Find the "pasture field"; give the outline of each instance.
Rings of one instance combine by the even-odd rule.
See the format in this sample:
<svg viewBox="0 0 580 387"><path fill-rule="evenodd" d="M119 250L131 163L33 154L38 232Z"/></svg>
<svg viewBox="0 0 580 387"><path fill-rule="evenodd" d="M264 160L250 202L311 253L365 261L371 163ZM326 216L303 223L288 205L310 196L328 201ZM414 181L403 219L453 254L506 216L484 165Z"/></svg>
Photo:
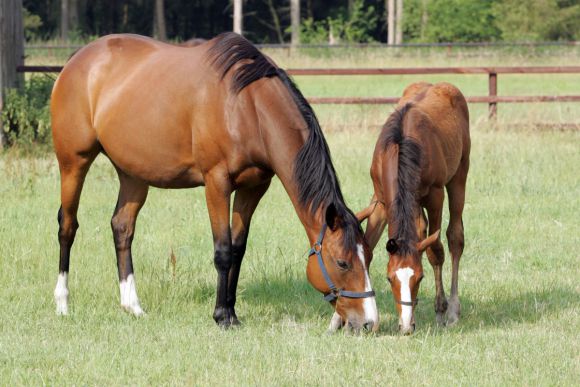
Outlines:
<svg viewBox="0 0 580 387"><path fill-rule="evenodd" d="M578 104L540 104L500 104L498 126L487 124L487 105L471 105L472 152L465 213L466 247L460 267L461 321L453 328L437 327L433 308L434 282L430 265L425 257L425 278L420 289L416 333L407 337L399 336L392 295L384 274L387 261L383 239L376 248L370 271L381 319L379 333L359 335L325 334L333 310L307 282L305 271L309 242L285 192L277 178L256 211L240 278L237 311L243 326L223 332L212 321L216 282L211 235L203 190L152 190L138 220L133 250L138 293L148 316L136 319L120 310L115 255L110 224L119 186L114 168L100 155L88 175L79 210L80 227L72 252L70 278L70 316L56 317L52 293L58 272L57 210L59 205L59 174L53 154L24 157L17 152L0 153L0 385L379 385L577 385L580 375L580 261L577 251L580 220L580 132L546 130L533 122L580 122ZM354 211L367 206L372 190L369 167L379 128L393 108L389 106L316 106L348 204ZM287 51L267 52L285 67L333 67L495 65L570 65L580 63L579 47L529 52L506 50L494 52L418 50L413 54L385 50L380 53L287 56ZM467 95L486 94L487 81L484 76L390 77L301 77L296 80L306 96L398 95L408 83L420 80L455 82ZM499 76L500 94L578 94L579 75L545 76ZM27 64L62 64L67 56L31 55ZM450 258L443 274L448 294L450 282ZM528 128L508 131L508 123L523 122Z"/></svg>
<svg viewBox="0 0 580 387"><path fill-rule="evenodd" d="M580 296L578 256L580 135L576 132L498 131L479 129L473 131L472 165L465 212L466 248L461 264L460 283L463 319L453 328L438 328L434 321L432 271L425 258L426 276L421 289L417 315L418 331L410 338L397 335L394 305L384 275L386 257L381 240L370 271L382 321L379 333L357 336L324 334L332 313L330 308L305 280L306 236L279 181L275 182L257 210L241 275L237 310L244 326L226 331L217 328L212 319L216 275L212 263L212 243L203 190L152 190L138 222L134 251L138 291L148 316L138 319L125 314L119 306L114 250L109 223L118 185L114 170L105 158L100 156L87 177L79 214L80 227L73 250L70 279L71 315L62 319L55 315L52 294L57 274L58 251L56 213L59 203L58 169L53 157L15 158L7 154L0 158L0 191L3 197L0 226L0 380L5 385L185 384L196 385L413 385L575 385L580 377ZM351 207L358 210L367 204L372 189L368 171L377 130L332 132L327 136L346 197ZM448 259L444 277L449 290L450 269ZM170 262L171 250L176 256L175 267Z"/></svg>

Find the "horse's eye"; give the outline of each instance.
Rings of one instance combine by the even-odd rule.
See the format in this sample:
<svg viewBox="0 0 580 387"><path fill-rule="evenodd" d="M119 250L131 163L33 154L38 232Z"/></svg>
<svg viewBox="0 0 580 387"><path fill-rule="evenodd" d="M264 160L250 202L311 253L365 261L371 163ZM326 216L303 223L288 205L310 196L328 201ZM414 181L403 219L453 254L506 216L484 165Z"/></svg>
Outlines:
<svg viewBox="0 0 580 387"><path fill-rule="evenodd" d="M387 276L387 279L390 284L392 284L392 280L391 277Z"/></svg>
<svg viewBox="0 0 580 387"><path fill-rule="evenodd" d="M337 260L336 262L340 269L344 270L348 270L349 269L349 265L346 261L342 260Z"/></svg>

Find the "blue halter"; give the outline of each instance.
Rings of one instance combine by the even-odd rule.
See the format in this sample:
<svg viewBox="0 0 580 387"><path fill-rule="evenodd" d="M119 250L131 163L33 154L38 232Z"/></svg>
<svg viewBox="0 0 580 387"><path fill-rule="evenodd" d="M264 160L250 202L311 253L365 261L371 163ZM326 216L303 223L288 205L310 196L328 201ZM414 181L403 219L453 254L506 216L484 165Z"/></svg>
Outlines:
<svg viewBox="0 0 580 387"><path fill-rule="evenodd" d="M365 292L356 292L339 289L337 288L331 279L325 266L322 257L322 243L327 227L326 222L323 226L318 238L314 245L309 252L309 256L316 254L318 263L326 283L330 287L330 292L324 295L324 300L330 302L334 301L340 297L352 298L356 299L376 296L373 290Z"/></svg>

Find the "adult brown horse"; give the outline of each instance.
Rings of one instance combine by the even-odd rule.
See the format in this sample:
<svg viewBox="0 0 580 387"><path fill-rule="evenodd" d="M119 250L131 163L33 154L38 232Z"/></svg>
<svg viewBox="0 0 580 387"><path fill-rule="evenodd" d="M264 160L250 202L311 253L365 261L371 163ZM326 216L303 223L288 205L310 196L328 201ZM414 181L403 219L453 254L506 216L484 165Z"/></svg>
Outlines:
<svg viewBox="0 0 580 387"><path fill-rule="evenodd" d="M402 333L412 333L415 328L414 310L417 303L417 295L423 274L421 259L422 251L427 250L428 259L434 270L436 289L435 307L437 323L445 323L444 315L447 311L447 324L453 324L458 321L460 310L458 291L458 274L459 262L464 246L464 234L462 216L464 206L466 182L469 166L470 141L468 108L464 97L456 87L447 83L430 84L426 83L415 83L406 88L397 109L389 118L383 128L375 148L371 169L371 174L375 192L370 206L358 214L359 220L368 219L365 236L371 248L375 247L387 223L389 240L386 246L389 256L387 275L396 303ZM444 199L444 186L448 193L450 218L447 233L448 244L452 257L452 279L450 300L446 300L442 280L442 267L444 260L444 249L439 237ZM431 235L427 238L427 224ZM423 209L427 209L428 223L425 214Z"/></svg>
<svg viewBox="0 0 580 387"><path fill-rule="evenodd" d="M84 179L91 164L99 153L105 154L115 166L120 180L118 201L111 221L117 258L122 307L136 315L143 314L136 292L131 250L137 216L147 197L148 187L185 188L204 185L214 244L214 261L218 276L214 319L220 326L238 324L235 308L237 283L253 212L275 174L281 180L314 247L307 264L307 278L335 307L334 325L345 323L354 328L376 329L379 320L367 270L370 254L357 219L345 204L326 143L314 113L291 79L244 38L227 32L203 45L185 48L134 35L113 35L104 37L84 47L69 60L55 84L51 104L54 145L61 172L61 206L59 213L60 270L55 295L58 313L67 314L69 256L77 228L77 210ZM230 212L230 197L235 190L233 208Z"/></svg>

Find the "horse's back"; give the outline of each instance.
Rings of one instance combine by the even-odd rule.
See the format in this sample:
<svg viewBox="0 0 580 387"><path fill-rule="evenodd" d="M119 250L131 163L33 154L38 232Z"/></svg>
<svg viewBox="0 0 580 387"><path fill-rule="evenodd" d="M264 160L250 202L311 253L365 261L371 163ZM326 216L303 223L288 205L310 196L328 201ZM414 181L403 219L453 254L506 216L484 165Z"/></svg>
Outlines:
<svg viewBox="0 0 580 387"><path fill-rule="evenodd" d="M202 182L198 165L193 157L192 116L204 117L219 124L220 116L212 117L211 112L217 113L219 109L206 109L220 91L212 81L213 77L206 75L207 65L202 64L206 48L201 46L186 48L159 42L149 38L136 35L108 35L86 46L75 54L66 65L55 85L52 98L53 136L59 161L68 152L83 153L85 148L101 147L115 164L127 173L146 180L153 185L166 186L198 185Z"/></svg>
<svg viewBox="0 0 580 387"><path fill-rule="evenodd" d="M406 88L400 101L399 107L409 103L413 104L413 109L408 113L410 117L416 116L414 122L421 122L421 128L408 128L413 132L413 136L421 140L425 148L429 146L430 150L427 155L430 159L428 163L430 169L437 165L445 165L445 169L437 168L442 175L437 174L439 182L444 184L452 178L461 163L468 159L470 150L469 117L467 102L459 89L450 83L443 82L435 84L421 82L412 84ZM432 177L436 175L432 170L425 173Z"/></svg>
<svg viewBox="0 0 580 387"><path fill-rule="evenodd" d="M437 123L443 123L452 120L450 123L457 122L457 126L463 126L459 121L469 122L469 115L467 105L465 98L459 89L450 83L444 82L433 84L422 82L418 82L410 85L406 88L400 101L398 106L402 106L410 102L427 114ZM468 125L464 128L468 130Z"/></svg>

